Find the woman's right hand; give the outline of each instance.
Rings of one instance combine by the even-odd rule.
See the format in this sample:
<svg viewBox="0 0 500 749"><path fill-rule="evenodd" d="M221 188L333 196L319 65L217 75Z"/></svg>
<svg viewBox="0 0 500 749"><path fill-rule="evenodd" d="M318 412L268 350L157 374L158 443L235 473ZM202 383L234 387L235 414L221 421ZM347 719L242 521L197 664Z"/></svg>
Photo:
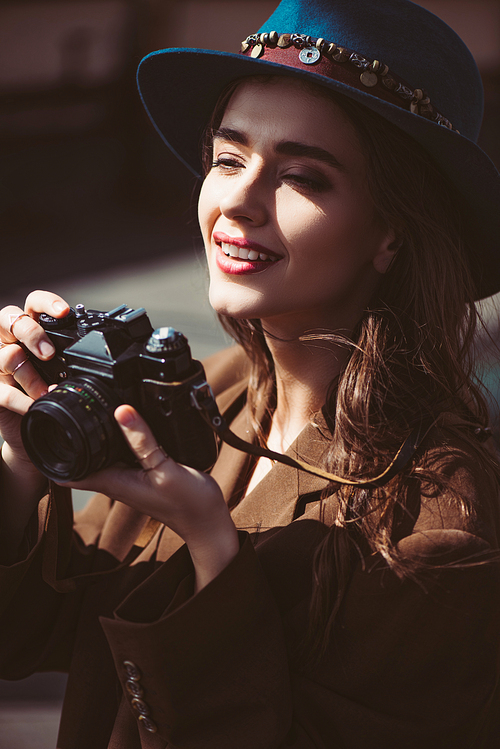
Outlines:
<svg viewBox="0 0 500 749"><path fill-rule="evenodd" d="M9 565L19 561L24 549L25 533L37 505L46 490L47 480L38 471L29 459L23 445L20 431L21 419L35 399L47 392L48 386L29 361L27 350L44 362L54 357L55 349L49 338L37 321L41 312L60 319L69 312L69 305L57 295L42 291L34 291L27 297L24 310L11 304L0 310L0 433L5 441L1 450L0 495L0 564Z"/></svg>
<svg viewBox="0 0 500 749"><path fill-rule="evenodd" d="M63 317L69 312L69 305L58 295L43 291L34 291L27 297L24 310L16 306L10 305L0 310L0 434L5 441L2 452L5 461L13 467L21 465L32 474L36 471L25 453L20 434L21 419L35 399L47 392L47 385L29 361L27 353L21 344L41 360L46 361L53 357L55 349L47 335L37 321L42 312L57 318ZM23 391L15 386L20 385Z"/></svg>

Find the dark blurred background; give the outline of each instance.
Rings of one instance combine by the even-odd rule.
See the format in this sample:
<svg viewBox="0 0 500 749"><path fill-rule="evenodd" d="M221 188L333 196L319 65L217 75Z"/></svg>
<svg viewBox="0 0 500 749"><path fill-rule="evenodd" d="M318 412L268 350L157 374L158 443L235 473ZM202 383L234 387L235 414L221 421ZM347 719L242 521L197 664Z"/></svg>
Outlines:
<svg viewBox="0 0 500 749"><path fill-rule="evenodd" d="M137 62L151 50L168 46L199 46L239 50L239 42L271 12L275 2L191 2L170 0L5 0L0 5L0 202L2 254L1 296L14 285L46 285L53 279L160 256L190 249L197 236L193 179L163 145L141 107L135 84Z"/></svg>
<svg viewBox="0 0 500 749"><path fill-rule="evenodd" d="M5 299L21 288L51 287L51 282L97 273L111 274L149 261L193 253L199 243L195 212L195 181L165 148L141 108L135 85L135 71L140 58L152 50L170 46L189 46L237 51L241 40L259 28L278 2L274 0L0 0L0 232L1 252L0 299ZM478 62L486 89L485 118L480 144L499 167L500 163L500 2L496 0L425 0L422 4L448 22L467 43ZM0 683L0 749L54 746L63 681L58 675L38 675L17 684ZM498 391L498 351L489 374L491 389ZM485 309L498 336L498 315L494 304Z"/></svg>

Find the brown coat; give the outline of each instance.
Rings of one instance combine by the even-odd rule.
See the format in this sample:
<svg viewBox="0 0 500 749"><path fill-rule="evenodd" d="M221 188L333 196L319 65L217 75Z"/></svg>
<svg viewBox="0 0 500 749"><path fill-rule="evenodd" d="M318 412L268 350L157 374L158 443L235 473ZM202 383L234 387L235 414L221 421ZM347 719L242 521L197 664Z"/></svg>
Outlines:
<svg viewBox="0 0 500 749"><path fill-rule="evenodd" d="M460 749L499 746L497 681L500 632L500 565L486 564L458 570L448 563L498 548L495 521L486 514L467 529L445 496L423 501L413 529L398 544L405 554L422 556L442 565L422 587L410 581L399 581L376 555L356 567L327 652L317 667L297 668L296 649L306 631L313 551L336 515L336 498L326 500L321 517L318 496L326 482L278 464L232 512L241 534L241 552L219 576L194 597L191 558L177 536L163 527L143 550L134 543L149 519L99 494L76 519L76 534L71 538L70 492L56 488L40 503L38 533L32 527L31 552L13 568L0 568L0 604L5 613L0 620L0 677L18 679L36 670L70 671L58 743L59 749L283 749L288 746L297 749ZM245 363L236 348L210 361L207 370L237 433L251 437L241 396L245 389ZM214 471L229 502L236 502L248 458L224 445ZM447 470L455 477L455 488L482 507L485 493L495 491L488 476L472 476L452 461ZM318 463L329 437L326 423L306 427L292 449L311 462Z"/></svg>

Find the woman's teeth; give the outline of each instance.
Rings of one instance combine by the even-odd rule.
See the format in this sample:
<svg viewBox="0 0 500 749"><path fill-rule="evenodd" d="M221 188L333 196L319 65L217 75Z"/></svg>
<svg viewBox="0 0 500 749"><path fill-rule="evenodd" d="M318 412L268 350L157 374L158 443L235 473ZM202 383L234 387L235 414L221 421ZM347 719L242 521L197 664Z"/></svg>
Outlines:
<svg viewBox="0 0 500 749"><path fill-rule="evenodd" d="M245 260L256 261L258 260L274 262L279 259L274 256L270 256L264 253L260 253L255 250L250 250L246 248L240 247L225 243L221 243L221 248L224 254L229 257Z"/></svg>

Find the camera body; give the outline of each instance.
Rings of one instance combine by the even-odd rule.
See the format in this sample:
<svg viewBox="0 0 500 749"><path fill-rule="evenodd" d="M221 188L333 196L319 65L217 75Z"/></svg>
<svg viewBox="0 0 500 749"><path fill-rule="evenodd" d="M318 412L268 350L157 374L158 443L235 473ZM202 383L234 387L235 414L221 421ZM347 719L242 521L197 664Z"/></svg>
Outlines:
<svg viewBox="0 0 500 749"><path fill-rule="evenodd" d="M217 451L215 435L200 413L193 393L208 388L203 367L200 362L192 359L187 339L173 328L163 327L154 331L143 307L135 310L123 305L107 312L86 309L79 304L64 318L58 319L42 314L39 322L56 348L56 355L46 363L29 353L30 361L47 383L58 385L35 402L22 419L21 432L25 448L34 465L48 478L62 482L81 480L87 475L119 461L134 464L136 460L127 444L113 415L117 406L124 403L134 406L147 422L159 444L176 461L200 470L208 470L215 462Z"/></svg>

